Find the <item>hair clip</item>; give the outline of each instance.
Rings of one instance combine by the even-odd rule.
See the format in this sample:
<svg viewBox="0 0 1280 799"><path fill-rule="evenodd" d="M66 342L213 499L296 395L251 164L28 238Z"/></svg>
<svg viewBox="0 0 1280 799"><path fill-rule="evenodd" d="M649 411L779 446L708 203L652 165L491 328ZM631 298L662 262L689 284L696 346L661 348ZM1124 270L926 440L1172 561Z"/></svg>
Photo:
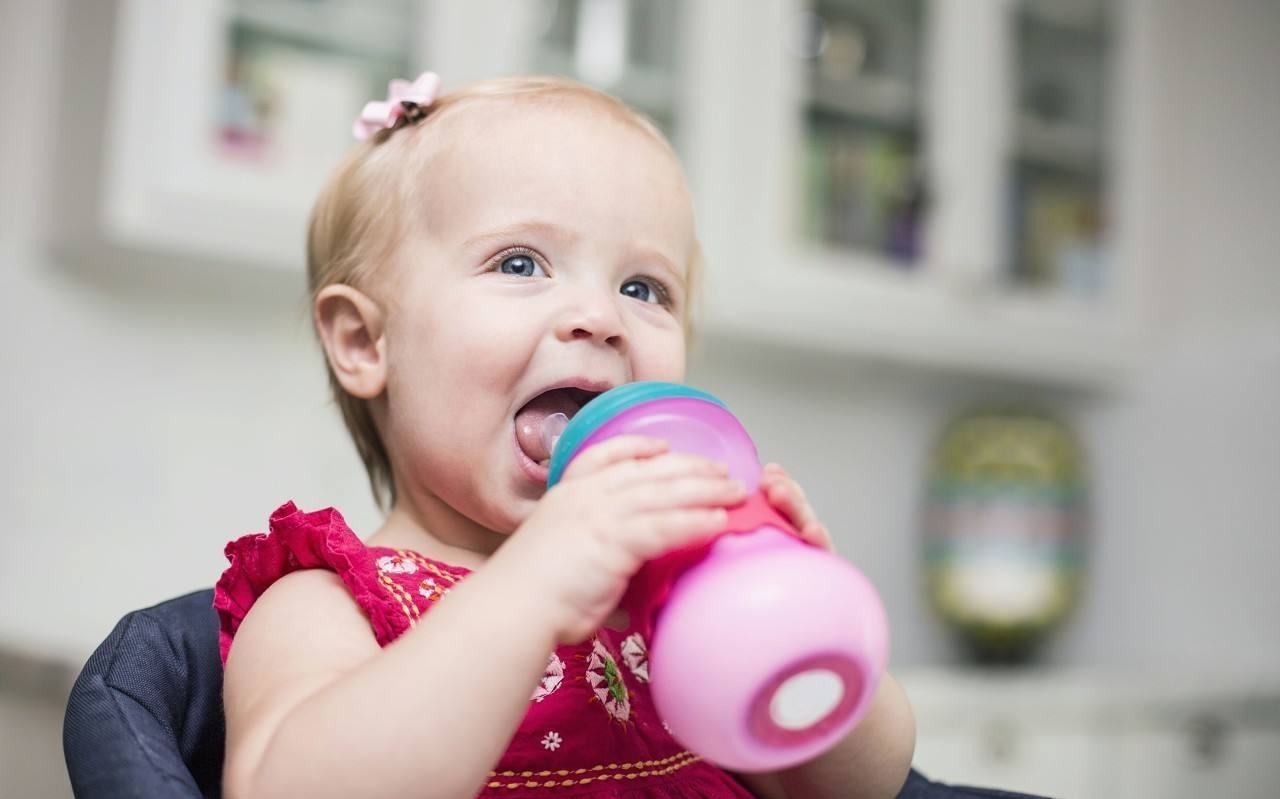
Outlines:
<svg viewBox="0 0 1280 799"><path fill-rule="evenodd" d="M362 141L381 130L393 130L404 124L414 124L425 117L428 109L437 99L441 83L439 76L433 72L424 72L411 83L401 79L394 79L388 83L388 98L384 101L371 101L366 104L353 126L353 136Z"/></svg>

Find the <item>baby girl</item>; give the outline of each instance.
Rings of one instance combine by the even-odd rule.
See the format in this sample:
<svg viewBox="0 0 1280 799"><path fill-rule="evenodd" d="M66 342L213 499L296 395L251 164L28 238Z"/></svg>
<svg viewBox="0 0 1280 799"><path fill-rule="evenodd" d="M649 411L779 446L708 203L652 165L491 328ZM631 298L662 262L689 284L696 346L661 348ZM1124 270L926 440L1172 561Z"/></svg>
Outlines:
<svg viewBox="0 0 1280 799"><path fill-rule="evenodd" d="M658 717L649 694L645 639L616 608L632 576L647 560L712 537L746 493L721 464L668 450L664 441L634 436L614 438L582 452L550 491L542 421L553 412L570 416L594 395L629 381L681 381L700 258L689 192L675 154L656 126L609 95L561 78L487 80L440 96L437 76L428 72L412 84L396 81L388 101L369 103L355 127L361 141L329 179L315 205L307 246L314 316L335 395L377 497L389 509L384 523L362 543L333 508L308 513L286 503L270 517L270 532L234 540L215 600L222 624L227 734L224 788L229 797L582 796L677 797L892 797L907 778L916 735L910 705L892 676L882 677L867 715L835 748L810 762L776 773L727 773L682 748ZM796 482L772 464L761 481L766 497L814 545L829 546L829 537Z"/></svg>

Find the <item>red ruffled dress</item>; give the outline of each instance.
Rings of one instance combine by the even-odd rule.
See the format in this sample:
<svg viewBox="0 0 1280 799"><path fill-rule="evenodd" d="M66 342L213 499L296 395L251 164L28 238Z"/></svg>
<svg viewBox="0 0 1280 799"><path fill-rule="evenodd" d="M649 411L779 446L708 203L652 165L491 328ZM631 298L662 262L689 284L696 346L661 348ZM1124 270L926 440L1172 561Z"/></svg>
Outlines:
<svg viewBox="0 0 1280 799"><path fill-rule="evenodd" d="M545 672L530 699L528 710L500 762L490 774L480 796L527 797L657 797L687 799L753 796L726 773L679 746L654 709L648 688L647 642L640 631L633 628L619 632L604 628L583 644L558 647L549 657ZM224 664L236 630L256 599L276 580L298 569L321 568L336 572L368 619L376 639L383 647L413 627L470 570L426 558L412 551L365 546L333 507L305 514L288 502L271 514L269 533L247 535L229 543L225 550L230 564L216 585L214 604L221 623L220 646Z"/></svg>

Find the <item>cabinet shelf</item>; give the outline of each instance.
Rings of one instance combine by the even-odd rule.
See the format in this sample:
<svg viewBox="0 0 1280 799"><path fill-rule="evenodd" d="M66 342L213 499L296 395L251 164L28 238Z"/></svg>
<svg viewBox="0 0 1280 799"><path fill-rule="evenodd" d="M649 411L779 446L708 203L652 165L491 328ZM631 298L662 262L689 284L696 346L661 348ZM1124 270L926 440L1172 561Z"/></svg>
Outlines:
<svg viewBox="0 0 1280 799"><path fill-rule="evenodd" d="M630 64L615 85L605 89L631 105L650 115L665 117L671 114L676 102L675 77L668 71L660 68L638 64ZM569 53L558 49L544 47L539 49L534 61L538 69L548 73L578 78L573 56Z"/></svg>
<svg viewBox="0 0 1280 799"><path fill-rule="evenodd" d="M782 272L760 277L754 290L720 293L708 303L708 332L744 343L759 342L823 353L829 356L892 363L939 372L988 376L1017 382L1101 391L1116 385L1133 363L1139 341L1118 310L1095 302L993 285L982 279L925 268L912 269L883 258L857 256L827 249L811 249Z"/></svg>
<svg viewBox="0 0 1280 799"><path fill-rule="evenodd" d="M297 3L267 2L236 2L230 8L230 21L267 33L335 51L395 61L408 56L408 39L404 23L409 7L408 3L390 4L386 3L301 5Z"/></svg>
<svg viewBox="0 0 1280 799"><path fill-rule="evenodd" d="M1026 19L1040 26L1066 35L1095 39L1100 37L1107 10L1105 3L1100 0L1032 0L1023 0L1020 6L1020 11Z"/></svg>
<svg viewBox="0 0 1280 799"><path fill-rule="evenodd" d="M1016 127L1017 156L1025 161L1073 172L1094 173L1101 169L1102 155L1102 143L1096 133L1081 126L1059 123L1048 123L1029 115L1024 114L1019 116Z"/></svg>
<svg viewBox="0 0 1280 799"><path fill-rule="evenodd" d="M814 111L855 120L864 120L895 128L914 128L917 123L917 97L912 85L904 80L878 76L867 76L842 81L830 79L815 73L811 77L811 91L810 106Z"/></svg>

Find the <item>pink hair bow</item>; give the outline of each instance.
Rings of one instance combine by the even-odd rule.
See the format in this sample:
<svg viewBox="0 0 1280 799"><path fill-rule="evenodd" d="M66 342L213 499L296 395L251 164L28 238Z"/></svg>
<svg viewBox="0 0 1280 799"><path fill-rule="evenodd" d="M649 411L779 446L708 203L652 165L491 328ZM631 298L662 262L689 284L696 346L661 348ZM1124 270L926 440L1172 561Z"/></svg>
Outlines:
<svg viewBox="0 0 1280 799"><path fill-rule="evenodd" d="M408 116L408 121L415 122L422 116L422 110L430 106L437 98L441 83L439 76L433 72L424 72L411 83L401 79L392 79L388 85L388 98L384 101L371 101L366 104L353 126L353 136L362 141L380 130L393 128L400 119Z"/></svg>

